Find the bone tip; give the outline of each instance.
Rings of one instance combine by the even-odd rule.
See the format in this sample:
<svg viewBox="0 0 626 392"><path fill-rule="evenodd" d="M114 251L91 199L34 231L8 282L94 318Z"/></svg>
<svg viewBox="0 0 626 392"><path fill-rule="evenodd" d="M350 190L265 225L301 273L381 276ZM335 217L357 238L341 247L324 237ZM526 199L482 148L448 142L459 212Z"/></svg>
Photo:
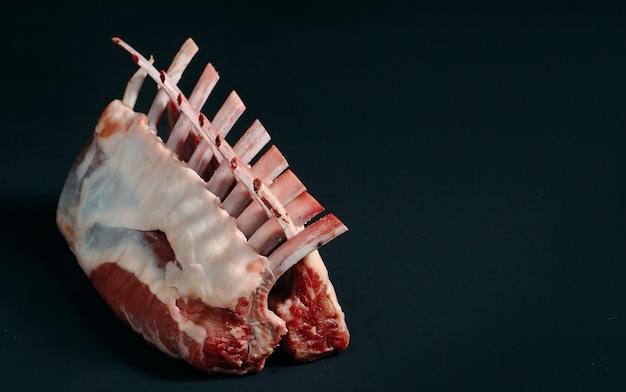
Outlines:
<svg viewBox="0 0 626 392"><path fill-rule="evenodd" d="M199 48L195 41L190 37L188 38L187 38L184 44L185 45L191 45L191 47L197 51Z"/></svg>

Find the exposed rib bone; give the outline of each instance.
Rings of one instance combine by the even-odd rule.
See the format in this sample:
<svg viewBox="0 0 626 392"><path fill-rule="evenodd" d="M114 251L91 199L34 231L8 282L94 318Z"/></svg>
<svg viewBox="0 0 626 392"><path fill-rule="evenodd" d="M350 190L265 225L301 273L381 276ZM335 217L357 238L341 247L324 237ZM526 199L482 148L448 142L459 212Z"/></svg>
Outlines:
<svg viewBox="0 0 626 392"><path fill-rule="evenodd" d="M301 226L307 223L324 210L324 207L307 192L304 192L288 204L286 206L287 211L296 226Z"/></svg>
<svg viewBox="0 0 626 392"><path fill-rule="evenodd" d="M168 70L168 74L173 83L178 83L185 69L199 49L192 39L188 38L181 47L175 56ZM156 129L158 123L162 114L166 107L169 100L165 91L159 90L156 95L147 116L148 116L148 126L152 129Z"/></svg>
<svg viewBox="0 0 626 392"><path fill-rule="evenodd" d="M253 174L266 183L270 183L288 167L288 163L277 147L271 146L267 151L252 167ZM250 202L252 198L243 184L238 183L222 203L222 207L233 217L238 217Z"/></svg>
<svg viewBox="0 0 626 392"><path fill-rule="evenodd" d="M223 138L225 138L236 122L245 110L245 106L234 90L233 90L216 114L211 124L214 130ZM213 154L206 142L201 140L188 162L189 166L193 169L200 175L202 174L213 157Z"/></svg>
<svg viewBox="0 0 626 392"><path fill-rule="evenodd" d="M223 162L213 174L206 185L207 189L223 200L232 186L235 180L230 167L227 165L240 164L248 164L253 157L269 142L270 136L258 120L256 120L238 141L234 146L233 149L240 159L235 162Z"/></svg>
<svg viewBox="0 0 626 392"><path fill-rule="evenodd" d="M242 137L238 140L233 148L239 156L241 161L245 163L249 163L271 139L269 134L259 120L255 120Z"/></svg>
<svg viewBox="0 0 626 392"><path fill-rule="evenodd" d="M270 190L279 201L284 205L286 205L307 189L304 186L291 170L287 170L274 181L269 187ZM237 226L248 238L264 223L267 218L264 213L262 206L257 203L251 203L237 218Z"/></svg>
<svg viewBox="0 0 626 392"><path fill-rule="evenodd" d="M347 231L347 227L331 213L321 218L304 229L293 237L289 239L269 255L268 258L270 268L276 276L280 276L305 256L329 242L333 239Z"/></svg>
<svg viewBox="0 0 626 392"><path fill-rule="evenodd" d="M248 244L252 246L262 254L267 255L278 245L285 239L284 235L280 227L274 220L267 220L248 240ZM325 209L308 193L304 192L290 203L285 206L288 213L292 218L294 223L298 226L302 226Z"/></svg>
<svg viewBox="0 0 626 392"><path fill-rule="evenodd" d="M216 84L219 79L219 76L213 66L209 62L197 82L189 98L189 102L195 109L199 111L205 103ZM187 138L192 127L192 124L186 116L180 116L177 121L176 124L171 131L167 141L167 145L169 149L179 155L183 144Z"/></svg>
<svg viewBox="0 0 626 392"><path fill-rule="evenodd" d="M122 100L123 103L128 106L132 109L135 105L140 91L147 74L145 70L139 68L133 75L127 84ZM154 61L153 56L150 56L149 61L151 65Z"/></svg>

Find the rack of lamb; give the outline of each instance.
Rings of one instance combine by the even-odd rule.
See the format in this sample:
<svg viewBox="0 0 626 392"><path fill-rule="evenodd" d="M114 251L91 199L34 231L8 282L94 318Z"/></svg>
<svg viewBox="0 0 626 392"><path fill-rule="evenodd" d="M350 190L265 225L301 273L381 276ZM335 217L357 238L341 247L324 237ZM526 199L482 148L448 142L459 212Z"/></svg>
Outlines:
<svg viewBox="0 0 626 392"><path fill-rule="evenodd" d="M287 162L276 146L266 146L271 138L257 119L232 146L227 140L228 133L245 109L238 95L232 91L211 121L200 112L219 77L212 65L208 63L188 98L176 86L198 48L191 38L184 43L166 72L152 66L153 62L117 37L113 41L131 54L139 69L131 78L122 99L112 101L102 113L92 137L72 167L61 194L57 211L57 224L85 273L116 315L157 348L204 371L237 374L261 371L268 356L279 346L297 360L309 361L344 350L350 339L344 316L318 249L348 229L331 213L314 220L323 209L289 168ZM147 115L133 110L146 75L156 82L158 89ZM156 129L166 122L169 130ZM159 135L167 134L165 143Z"/></svg>

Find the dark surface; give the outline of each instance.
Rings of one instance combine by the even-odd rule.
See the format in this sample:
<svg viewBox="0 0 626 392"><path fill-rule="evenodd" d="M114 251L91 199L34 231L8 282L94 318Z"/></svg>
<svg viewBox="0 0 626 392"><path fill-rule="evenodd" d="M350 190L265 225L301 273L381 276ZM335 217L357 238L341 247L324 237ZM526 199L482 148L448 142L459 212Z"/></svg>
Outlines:
<svg viewBox="0 0 626 392"><path fill-rule="evenodd" d="M17 390L365 390L374 388L432 390L620 390L626 387L626 110L626 32L624 7L581 7L563 4L522 7L367 5L354 6L333 4L269 5L140 7L93 3L88 9L24 4L4 13L1 122L5 144L1 155L2 271L0 275L0 390ZM208 115L235 88L248 106L241 128L259 116L310 192L352 229L322 250L350 326L353 342L344 354L307 365L295 365L278 356L258 375L243 377L206 376L157 353L117 320L91 287L56 228L54 218L57 198L67 173L108 101L119 96L135 67L128 55L109 41L116 34L165 67L184 39L192 35L201 49L181 84L187 93L205 62L213 62L223 78L208 105Z"/></svg>

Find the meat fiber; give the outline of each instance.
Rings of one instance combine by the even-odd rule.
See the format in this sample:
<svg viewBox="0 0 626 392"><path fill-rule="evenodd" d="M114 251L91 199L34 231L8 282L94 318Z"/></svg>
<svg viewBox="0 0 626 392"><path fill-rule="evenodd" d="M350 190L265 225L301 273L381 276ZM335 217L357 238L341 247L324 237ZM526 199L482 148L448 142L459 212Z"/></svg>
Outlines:
<svg viewBox="0 0 626 392"><path fill-rule="evenodd" d="M167 72L152 67L153 59L146 59L119 38L113 40L129 52L140 68L128 83L123 99L111 101L100 117L93 136L73 166L60 196L56 223L86 274L117 316L157 348L204 371L238 374L261 371L268 356L280 345L297 360L309 361L344 350L350 339L343 314L326 269L317 249L348 229L331 213L309 224L323 209L287 167L287 162L274 145L256 158L270 139L261 123L256 120L232 147L225 138L245 108L234 91L210 121L199 112L219 77L210 63L205 69L188 99L175 85L198 48L190 38L181 48ZM160 88L147 115L133 109L143 82L148 74ZM166 144L162 141L156 128L167 111L170 128Z"/></svg>

